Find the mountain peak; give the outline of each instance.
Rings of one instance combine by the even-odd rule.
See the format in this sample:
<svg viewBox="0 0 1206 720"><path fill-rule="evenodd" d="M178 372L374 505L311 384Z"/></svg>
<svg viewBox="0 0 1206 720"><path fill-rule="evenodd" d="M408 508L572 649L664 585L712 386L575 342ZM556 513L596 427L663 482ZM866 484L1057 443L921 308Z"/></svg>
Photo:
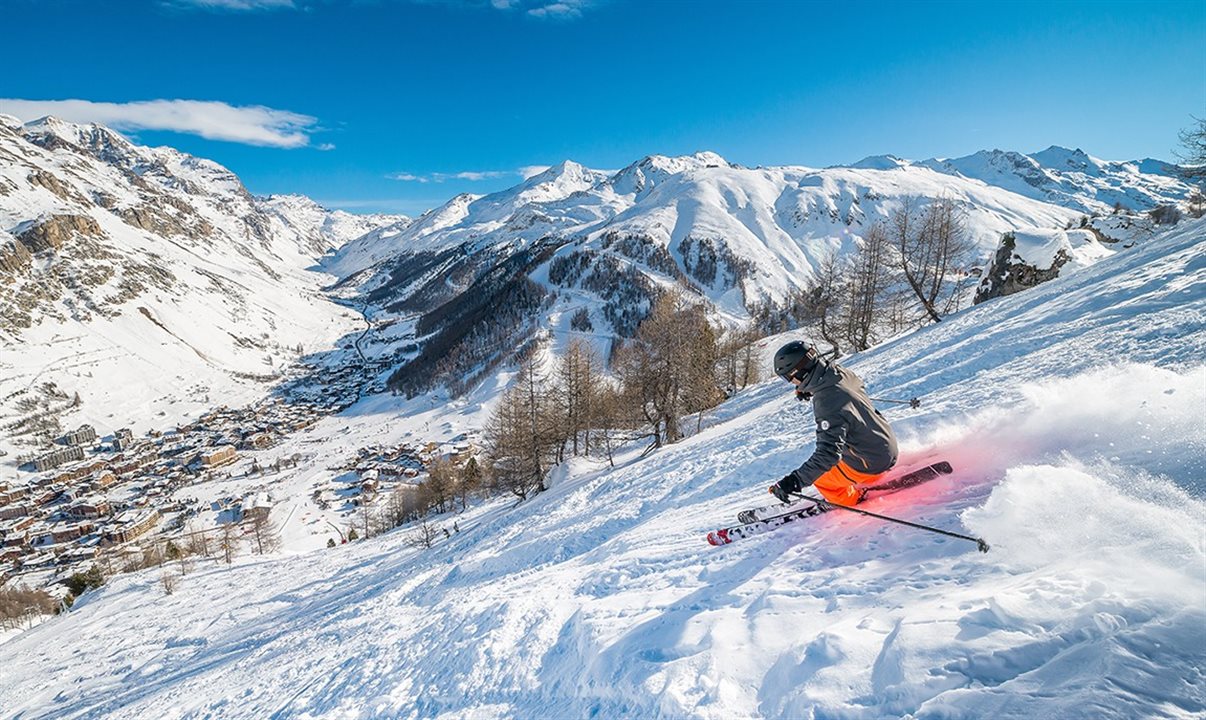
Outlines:
<svg viewBox="0 0 1206 720"><path fill-rule="evenodd" d="M58 142L64 142L84 150L104 162L112 162L119 157L128 158L141 152L151 152L149 148L139 148L119 133L105 126L94 123L83 124L66 121L52 115L48 115L26 123L20 127L21 134L39 144L54 144Z"/></svg>
<svg viewBox="0 0 1206 720"><path fill-rule="evenodd" d="M847 166L854 169L862 169L885 170L897 169L909 166L911 162L890 154L868 156L857 162L851 165Z"/></svg>
<svg viewBox="0 0 1206 720"><path fill-rule="evenodd" d="M731 163L717 153L710 151L698 151L689 157L709 167L717 166L718 167L731 167Z"/></svg>
<svg viewBox="0 0 1206 720"><path fill-rule="evenodd" d="M730 168L734 166L717 153L709 151L700 151L690 155L670 156L655 154L648 155L627 168L641 168L647 171L651 170L660 175L671 175L695 169L721 167Z"/></svg>
<svg viewBox="0 0 1206 720"><path fill-rule="evenodd" d="M567 172L579 172L585 169L584 166L570 159L566 159L548 169L554 171L558 174L563 174Z"/></svg>
<svg viewBox="0 0 1206 720"><path fill-rule="evenodd" d="M593 175L593 171L570 159L565 159L559 163L551 166L540 172L528 177L523 181L522 185L531 186L552 182L560 178L580 178Z"/></svg>
<svg viewBox="0 0 1206 720"><path fill-rule="evenodd" d="M1095 174L1099 171L1103 163L1089 155L1079 148L1073 149L1053 145L1042 151L1034 153L1029 156L1041 165L1054 170L1087 172Z"/></svg>

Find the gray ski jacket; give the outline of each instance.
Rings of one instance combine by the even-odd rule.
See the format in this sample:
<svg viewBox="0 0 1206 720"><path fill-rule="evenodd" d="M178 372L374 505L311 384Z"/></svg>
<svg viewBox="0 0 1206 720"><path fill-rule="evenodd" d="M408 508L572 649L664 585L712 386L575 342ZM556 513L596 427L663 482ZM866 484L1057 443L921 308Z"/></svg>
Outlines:
<svg viewBox="0 0 1206 720"><path fill-rule="evenodd" d="M807 487L842 460L850 467L860 472L872 474L882 473L893 467L898 457L897 441L890 427L879 411L874 408L861 379L854 373L834 363L819 360L797 390L811 394L817 429L816 447L813 455L794 471L801 483Z"/></svg>

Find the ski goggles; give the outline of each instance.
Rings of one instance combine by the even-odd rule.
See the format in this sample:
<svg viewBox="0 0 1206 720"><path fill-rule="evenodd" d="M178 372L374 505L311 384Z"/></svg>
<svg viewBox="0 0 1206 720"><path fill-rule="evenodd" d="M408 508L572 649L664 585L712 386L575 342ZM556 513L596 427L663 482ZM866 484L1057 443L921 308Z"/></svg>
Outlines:
<svg viewBox="0 0 1206 720"><path fill-rule="evenodd" d="M803 369L810 361L816 362L816 357L811 351L802 357L794 366L781 373L777 373L784 381L791 382L797 378L797 373Z"/></svg>

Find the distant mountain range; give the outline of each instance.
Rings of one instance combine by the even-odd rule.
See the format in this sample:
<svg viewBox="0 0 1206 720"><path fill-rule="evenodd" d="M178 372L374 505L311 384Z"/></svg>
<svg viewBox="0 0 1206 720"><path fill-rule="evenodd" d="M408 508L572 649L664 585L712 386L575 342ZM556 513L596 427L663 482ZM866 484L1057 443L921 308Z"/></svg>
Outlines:
<svg viewBox="0 0 1206 720"><path fill-rule="evenodd" d="M254 197L226 167L167 148L144 148L101 126L72 124L49 118L26 124L0 116L0 336L7 350L2 369L20 384L58 377L84 387L105 385L85 373L152 388L138 401L159 411L185 377L220 394L252 389L302 352L365 327L321 289L332 282L343 303L361 305L390 334L361 343L369 355L397 369L394 382L415 391L451 377L478 378L544 329L557 338L589 336L605 354L615 337L630 336L660 289L677 285L700 297L722 324L743 320L758 308L775 307L812 281L819 259L831 251L852 252L870 225L887 218L906 199L951 198L965 214L968 231L987 262L1005 232L1019 232L1044 253L1094 242L1091 233L1066 233L1086 213L1107 213L1118 203L1132 212L1184 201L1192 189L1176 177L1175 166L1155 160L1108 162L1056 146L1032 155L993 150L949 160L906 161L886 154L841 167L742 167L708 151L681 157L650 155L616 172L601 172L568 160L505 190L485 196L462 194L416 218L328 211L302 195ZM68 377L62 369L81 356L95 358ZM1094 246L1083 256L1091 260L1113 251Z"/></svg>
<svg viewBox="0 0 1206 720"><path fill-rule="evenodd" d="M411 368L394 377L408 390L421 389L440 366L448 377L462 377L492 366L506 347L519 346L535 326L563 335L630 336L660 287L682 285L710 304L717 319L737 322L757 308L778 306L813 279L820 259L832 251L851 253L871 225L887 218L907 199L951 198L962 210L970 236L986 262L1006 232L1025 233L1026 244L1052 257L1062 248L1086 262L1113 253L1096 242L1122 238L1067 231L1087 213L1109 213L1117 202L1132 212L1183 202L1192 189L1176 177L1174 166L1156 161L1104 162L1076 150L1052 148L1032 156L994 150L956 159L912 162L889 156L869 157L849 167L743 167L707 151L684 157L648 156L614 173L598 172L568 160L507 190L482 196L460 195L421 216L378 228L344 246L323 265L386 314L422 315L414 336L427 339L410 350ZM484 308L507 309L512 332L499 333L498 313Z"/></svg>
<svg viewBox="0 0 1206 720"><path fill-rule="evenodd" d="M170 149L141 147L102 126L73 124L49 118L23 125L14 118L0 115L0 397L9 397L49 381L82 394L86 418L106 427L163 413L170 418L209 404L232 402L263 393L267 382L302 352L324 347L362 324L352 312L333 304L320 290L331 278L311 271L323 254L372 229L406 219L398 216L362 216L329 211L302 196L254 197L226 167ZM12 410L0 401L0 422Z"/></svg>
<svg viewBox="0 0 1206 720"><path fill-rule="evenodd" d="M379 226L406 220L396 216L361 216L325 210L303 196L253 197L232 172L215 163L166 148L140 147L102 126L71 124L50 117L26 125L0 115L0 291L4 301L0 316L0 330L13 335L48 321L86 320L93 317L117 317L154 290L178 303L219 290L224 299L215 310L237 305L244 309L232 320L246 333L288 321L288 307L271 307L264 302L281 286L316 287L306 270L326 252Z"/></svg>

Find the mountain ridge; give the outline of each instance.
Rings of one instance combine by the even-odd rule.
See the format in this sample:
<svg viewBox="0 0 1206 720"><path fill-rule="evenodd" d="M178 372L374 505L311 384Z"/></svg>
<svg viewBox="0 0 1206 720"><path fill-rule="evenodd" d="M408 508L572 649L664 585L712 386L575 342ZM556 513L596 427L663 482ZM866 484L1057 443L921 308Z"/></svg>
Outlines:
<svg viewBox="0 0 1206 720"><path fill-rule="evenodd" d="M256 396L307 348L321 349L358 326L354 314L330 301L321 289L333 279L310 270L331 250L377 226L399 221L397 216L363 217L325 209L301 196L254 197L231 171L215 162L163 147L145 148L102 126L69 123L50 117L24 125L10 116L0 120L0 339L3 349L0 395L18 397L48 382L82 395L81 418L105 427L148 423L160 413L176 419L205 408L212 398L240 403ZM14 411L0 403L0 417Z"/></svg>
<svg viewBox="0 0 1206 720"><path fill-rule="evenodd" d="M679 157L648 155L611 174L589 171L568 160L510 188L481 196L461 194L412 222L395 224L348 243L325 262L324 268L342 278L340 290L367 303L382 323L428 315L441 320L418 321L403 353L382 350L381 358L400 368L393 380L411 391L436 379L415 380L447 362L425 354L420 337L439 331L439 354L458 357L449 370L460 382L499 361L497 352L463 344L494 332L480 319L470 327L461 322L473 314L447 313L462 292L509 292L525 277L522 307L510 305L538 328L563 335L586 329L597 336L629 337L659 292L676 285L707 305L713 318L729 327L788 306L813 283L827 256L856 253L868 231L909 203L919 208L940 198L954 203L977 255L971 262L983 272L1006 233L1033 239L1017 244L1045 257L1056 247L1075 260L1066 273L1109 255L1124 245L1111 228L1076 229L1087 207L1102 207L1099 185L1114 183L1150 204L1177 203L1189 195L1189 186L1172 177L1142 175L1135 163L1099 163L1098 175L1042 169L1037 160L1018 154L985 151L954 164L906 161L890 156L866 159L852 167L810 168L793 166L746 168L707 151ZM1002 162L1022 169L1005 176L974 177L973 165L999 168ZM514 282L495 282L489 291L479 283L511 258L517 259L504 274ZM1044 157L1075 166L1084 153L1049 149ZM614 343L600 343L597 350L607 358ZM1035 187L1027 183L1023 171L1038 173ZM523 336L507 337L513 348L524 346ZM1032 191L1014 192L1019 183Z"/></svg>

